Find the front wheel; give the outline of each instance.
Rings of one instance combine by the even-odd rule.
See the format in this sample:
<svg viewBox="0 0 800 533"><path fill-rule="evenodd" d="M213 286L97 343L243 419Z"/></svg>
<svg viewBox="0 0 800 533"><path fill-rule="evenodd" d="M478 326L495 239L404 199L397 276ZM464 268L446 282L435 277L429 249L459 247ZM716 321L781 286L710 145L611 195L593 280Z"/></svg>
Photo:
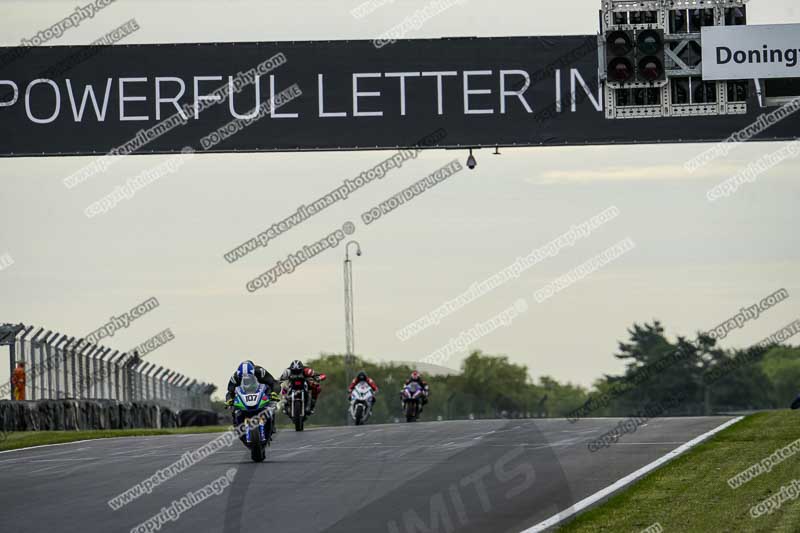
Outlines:
<svg viewBox="0 0 800 533"><path fill-rule="evenodd" d="M416 404L411 401L406 402L406 418L407 422L416 422L417 413Z"/></svg>
<svg viewBox="0 0 800 533"><path fill-rule="evenodd" d="M305 417L304 408L302 400L297 399L299 400L295 400L293 407L293 420L295 427L296 431L303 431L304 427L304 423Z"/></svg>
<svg viewBox="0 0 800 533"><path fill-rule="evenodd" d="M358 405L356 406L355 415L355 423L358 427L358 425L363 425L364 421L363 419L364 417L364 409L363 405Z"/></svg>
<svg viewBox="0 0 800 533"><path fill-rule="evenodd" d="M251 459L255 462L263 462L266 456L265 446L258 442L256 442L251 445Z"/></svg>

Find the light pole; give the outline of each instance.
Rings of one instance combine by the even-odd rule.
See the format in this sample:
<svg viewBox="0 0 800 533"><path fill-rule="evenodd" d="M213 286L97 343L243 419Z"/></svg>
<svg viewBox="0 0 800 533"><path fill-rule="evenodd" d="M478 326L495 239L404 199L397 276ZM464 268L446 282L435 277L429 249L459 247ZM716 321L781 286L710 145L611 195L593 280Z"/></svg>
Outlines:
<svg viewBox="0 0 800 533"><path fill-rule="evenodd" d="M353 300L352 264L349 253L351 245L355 245L357 257L362 255L360 244L356 241L349 241L345 247L344 274L345 306L345 325L346 343L345 366L345 373L346 383L349 383L352 378L352 367L355 349L354 326Z"/></svg>

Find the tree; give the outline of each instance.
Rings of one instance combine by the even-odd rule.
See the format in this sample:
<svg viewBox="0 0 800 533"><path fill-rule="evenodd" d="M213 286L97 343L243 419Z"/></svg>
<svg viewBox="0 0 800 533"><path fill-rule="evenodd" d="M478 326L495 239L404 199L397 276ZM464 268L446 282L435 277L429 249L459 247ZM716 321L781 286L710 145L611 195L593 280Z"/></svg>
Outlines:
<svg viewBox="0 0 800 533"><path fill-rule="evenodd" d="M788 407L800 391L800 348L796 348L781 346L774 346L763 357L760 368L772 384L771 399L774 406L784 408Z"/></svg>

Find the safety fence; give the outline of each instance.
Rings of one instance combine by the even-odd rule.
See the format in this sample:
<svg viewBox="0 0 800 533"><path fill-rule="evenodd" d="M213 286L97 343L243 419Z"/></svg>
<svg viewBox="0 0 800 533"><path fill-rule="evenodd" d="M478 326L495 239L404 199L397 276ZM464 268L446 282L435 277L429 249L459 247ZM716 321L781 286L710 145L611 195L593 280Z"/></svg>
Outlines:
<svg viewBox="0 0 800 533"><path fill-rule="evenodd" d="M112 399L122 401L153 401L176 410L187 409L211 409L211 395L216 389L215 385L203 383L157 364L143 361L137 351L125 352L90 343L85 340L31 326L0 324L0 346L7 345L10 351L10 381L0 386L0 399L7 398L14 400L14 374L18 362L24 363L25 400L59 399Z"/></svg>

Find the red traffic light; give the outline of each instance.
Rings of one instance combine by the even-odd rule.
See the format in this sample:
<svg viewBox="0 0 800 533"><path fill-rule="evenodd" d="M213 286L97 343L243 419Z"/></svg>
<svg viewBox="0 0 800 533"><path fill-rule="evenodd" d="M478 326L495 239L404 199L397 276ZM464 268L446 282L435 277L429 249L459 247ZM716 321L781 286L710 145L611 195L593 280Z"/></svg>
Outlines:
<svg viewBox="0 0 800 533"><path fill-rule="evenodd" d="M608 74L612 81L622 83L627 82L632 80L634 76L634 69L632 64L628 58L616 58L609 63L608 68Z"/></svg>
<svg viewBox="0 0 800 533"><path fill-rule="evenodd" d="M657 57L649 56L642 59L639 63L639 73L641 77L648 81L653 82L658 80L663 76L664 72L663 64L661 62Z"/></svg>

